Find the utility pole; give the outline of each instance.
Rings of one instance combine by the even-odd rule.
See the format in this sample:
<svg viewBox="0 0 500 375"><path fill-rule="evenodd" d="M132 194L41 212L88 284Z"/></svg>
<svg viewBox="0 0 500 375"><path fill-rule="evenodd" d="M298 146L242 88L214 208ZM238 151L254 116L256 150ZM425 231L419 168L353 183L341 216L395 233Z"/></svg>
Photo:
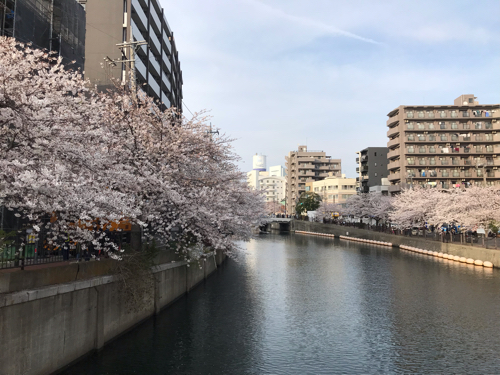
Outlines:
<svg viewBox="0 0 500 375"><path fill-rule="evenodd" d="M116 66L117 63L122 64L130 63L130 80L129 85L135 99L137 92L137 88L135 68L135 55L136 49L140 46L144 45L148 45L148 41L134 41L132 34L130 37L130 41L116 44L121 51L122 55L122 59L118 60L113 60L108 57L103 58L107 63L111 65ZM122 84L124 85L126 82L126 76L122 72Z"/></svg>
<svg viewBox="0 0 500 375"><path fill-rule="evenodd" d="M215 134L219 135L219 131L218 130L216 131L212 131L212 125L210 121L210 130L206 132L208 133L206 134L210 134L210 138L211 142L213 139L212 140L212 135Z"/></svg>

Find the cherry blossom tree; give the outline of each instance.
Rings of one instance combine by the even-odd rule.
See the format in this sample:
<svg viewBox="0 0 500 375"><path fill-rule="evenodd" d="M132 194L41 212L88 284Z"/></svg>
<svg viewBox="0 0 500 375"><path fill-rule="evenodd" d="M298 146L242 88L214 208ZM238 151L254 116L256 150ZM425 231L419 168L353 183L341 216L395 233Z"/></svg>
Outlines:
<svg viewBox="0 0 500 375"><path fill-rule="evenodd" d="M248 239L251 234L251 225L263 215L263 200L260 193L250 190L235 163L239 159L231 147L231 139L225 135L212 139L207 134L206 118L201 113L188 120L174 110L161 111L151 98L133 93L125 86L110 93L99 93L90 89L79 73L64 70L60 60L53 59L47 53L27 47L7 38L0 38L0 80L2 87L0 94L0 204L22 215L38 232L44 217L51 216L58 218L50 224L51 241L57 241L58 236L70 237L80 241L93 241L95 245L114 250L118 246L102 232L103 227L124 218L143 228L146 240L156 239L174 247L188 258L196 258L217 250L231 252L237 239Z"/></svg>
<svg viewBox="0 0 500 375"><path fill-rule="evenodd" d="M392 197L376 193L369 193L367 198L368 208L368 215L376 220L376 225L378 225L381 220L385 221L388 220L390 213L392 209L393 198Z"/></svg>
<svg viewBox="0 0 500 375"><path fill-rule="evenodd" d="M325 201L322 201L316 211L316 217L321 221L324 219L330 219L332 218L332 214L339 213L341 212L342 208L339 204L329 203Z"/></svg>

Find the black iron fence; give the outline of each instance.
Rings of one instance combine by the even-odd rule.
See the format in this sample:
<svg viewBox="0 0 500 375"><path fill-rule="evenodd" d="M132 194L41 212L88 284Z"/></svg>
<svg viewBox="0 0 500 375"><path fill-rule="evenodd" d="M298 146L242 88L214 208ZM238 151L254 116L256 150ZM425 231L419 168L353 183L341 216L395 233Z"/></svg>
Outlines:
<svg viewBox="0 0 500 375"><path fill-rule="evenodd" d="M330 220L326 219L322 222L338 225L381 232L394 235L412 237L424 238L430 240L450 243L454 243L487 248L492 249L496 249L500 248L500 239L497 238L497 235L491 234L489 236L470 231L464 231L457 233L449 230L443 231L436 228L432 229L425 228L399 229L391 226L383 225L372 225L364 223L356 223L339 220Z"/></svg>

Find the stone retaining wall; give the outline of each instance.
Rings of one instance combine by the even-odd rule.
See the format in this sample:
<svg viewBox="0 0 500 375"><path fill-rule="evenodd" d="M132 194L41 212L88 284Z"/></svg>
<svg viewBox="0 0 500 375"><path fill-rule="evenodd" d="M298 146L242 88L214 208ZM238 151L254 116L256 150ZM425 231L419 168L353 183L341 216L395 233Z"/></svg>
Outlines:
<svg viewBox="0 0 500 375"><path fill-rule="evenodd" d="M159 311L193 288L213 272L225 259L225 255L220 254L202 263L201 270L197 262L190 266L184 261L160 264L152 268L155 277L153 301L144 300L144 308L140 311L130 310L120 296L117 276L100 276L83 280L8 293L0 294L0 374L21 375L49 374L60 369L91 351L102 348L105 343L113 339ZM58 267L53 267L51 272L58 272Z"/></svg>

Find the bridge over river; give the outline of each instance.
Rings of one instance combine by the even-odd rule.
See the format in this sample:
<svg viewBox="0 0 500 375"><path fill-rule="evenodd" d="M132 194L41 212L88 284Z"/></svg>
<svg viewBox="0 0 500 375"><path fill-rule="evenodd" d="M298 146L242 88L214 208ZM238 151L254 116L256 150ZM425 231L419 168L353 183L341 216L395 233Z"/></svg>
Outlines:
<svg viewBox="0 0 500 375"><path fill-rule="evenodd" d="M269 217L264 219L262 225L261 223L260 229L267 232L267 231L272 230L278 230L281 232L289 232L291 228L291 223L293 219L289 218L288 218Z"/></svg>

